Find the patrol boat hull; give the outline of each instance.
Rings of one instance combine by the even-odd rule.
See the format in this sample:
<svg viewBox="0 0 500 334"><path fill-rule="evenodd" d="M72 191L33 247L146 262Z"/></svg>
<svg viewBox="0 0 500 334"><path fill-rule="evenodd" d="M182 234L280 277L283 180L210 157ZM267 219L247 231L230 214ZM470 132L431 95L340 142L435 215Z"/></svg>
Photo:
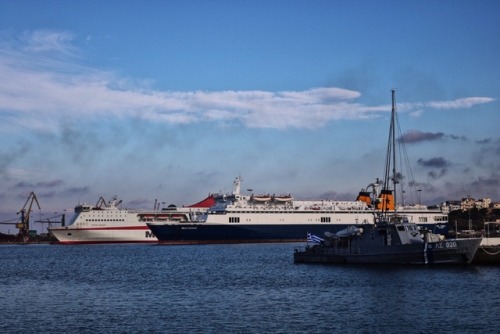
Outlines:
<svg viewBox="0 0 500 334"><path fill-rule="evenodd" d="M377 226L350 227L348 233L339 232L335 234L328 234L323 242L312 247L308 246L303 250L296 250L294 254L294 263L330 263L361 264L468 264L472 262L480 244L481 238L441 240L441 237L430 233L422 233L415 224L407 223L400 223Z"/></svg>
<svg viewBox="0 0 500 334"><path fill-rule="evenodd" d="M393 247L389 250L385 249L373 250L369 253L365 252L357 253L325 248L321 248L314 246L301 252L297 251L294 255L294 261L297 263L318 263L347 264L454 264L467 264L471 263L480 241L472 239L457 240L442 242L422 244L408 245Z"/></svg>

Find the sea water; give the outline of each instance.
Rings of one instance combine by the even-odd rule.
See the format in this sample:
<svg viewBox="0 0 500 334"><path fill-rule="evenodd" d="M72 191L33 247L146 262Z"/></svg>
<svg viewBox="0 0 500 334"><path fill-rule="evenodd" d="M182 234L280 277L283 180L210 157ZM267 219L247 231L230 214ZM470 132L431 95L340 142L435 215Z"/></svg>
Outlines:
<svg viewBox="0 0 500 334"><path fill-rule="evenodd" d="M136 245L95 245L73 246L49 245L0 245L0 333L337 333L499 333L498 318L500 311L500 266L373 266L293 264L293 251L299 244L245 244L241 245L202 245L180 246Z"/></svg>

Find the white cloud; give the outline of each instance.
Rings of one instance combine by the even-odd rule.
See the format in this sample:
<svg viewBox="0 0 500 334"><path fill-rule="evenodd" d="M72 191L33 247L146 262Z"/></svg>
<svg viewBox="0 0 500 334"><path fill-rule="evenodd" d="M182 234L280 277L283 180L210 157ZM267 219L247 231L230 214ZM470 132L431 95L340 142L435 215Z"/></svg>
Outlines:
<svg viewBox="0 0 500 334"><path fill-rule="evenodd" d="M54 31L48 30L40 30L32 32L26 32L20 37L24 42L24 49L29 52L55 52L59 54L72 54L75 49L72 44L73 39L73 35L67 32Z"/></svg>
<svg viewBox="0 0 500 334"><path fill-rule="evenodd" d="M476 105L481 104L489 103L495 101L495 99L488 97L470 97L466 98L463 98L450 101L437 101L429 102L425 105L437 109L453 109L470 108Z"/></svg>
<svg viewBox="0 0 500 334"><path fill-rule="evenodd" d="M420 109L416 110L412 112L411 111L409 115L413 118L418 118L422 116L423 114L423 110Z"/></svg>
<svg viewBox="0 0 500 334"><path fill-rule="evenodd" d="M66 32L42 30L23 34L20 39L0 39L0 111L5 122L19 122L22 126L51 131L61 119L90 119L100 117L139 117L150 121L187 124L194 122L217 122L223 124L238 123L248 127L273 128L320 128L330 122L343 119L365 119L390 110L390 106L367 106L354 101L361 96L360 92L334 87L322 87L301 91L268 92L264 91L200 91L184 92L151 90L143 86L131 84L129 80L105 71L96 70L81 65L77 56L79 50L72 44L74 37ZM423 107L442 109L469 108L476 104L492 102L491 98L472 97L453 101L440 101L421 104L403 104L399 109L411 112ZM4 124L3 129L12 127Z"/></svg>

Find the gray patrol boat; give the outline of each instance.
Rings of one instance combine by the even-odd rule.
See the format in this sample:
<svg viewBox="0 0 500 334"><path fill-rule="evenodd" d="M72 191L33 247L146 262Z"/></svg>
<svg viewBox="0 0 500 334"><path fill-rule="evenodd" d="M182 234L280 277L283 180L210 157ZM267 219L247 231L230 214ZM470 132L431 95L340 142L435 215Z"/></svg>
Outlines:
<svg viewBox="0 0 500 334"><path fill-rule="evenodd" d="M296 250L294 257L295 263L344 263L367 264L467 264L471 263L481 242L481 238L457 239L442 239L442 236L419 230L417 225L406 221L396 222L388 222L382 221L374 224L354 225L334 234L326 232L324 240L319 244L307 247L303 250Z"/></svg>
<svg viewBox="0 0 500 334"><path fill-rule="evenodd" d="M294 263L344 263L367 264L467 264L471 263L481 242L481 238L453 239L446 239L441 235L434 234L428 231L420 230L417 224L410 222L406 216L398 216L397 211L391 216L386 215L390 208L395 208L396 198L396 186L399 182L396 170L396 141L395 134L396 122L395 91L392 89L392 110L390 132L383 188L381 198L373 198L374 216L374 223L350 226L345 229L334 234L325 231L325 237L320 243L301 250L296 249L294 255ZM374 185L373 194L377 192ZM393 188L389 189L391 181Z"/></svg>

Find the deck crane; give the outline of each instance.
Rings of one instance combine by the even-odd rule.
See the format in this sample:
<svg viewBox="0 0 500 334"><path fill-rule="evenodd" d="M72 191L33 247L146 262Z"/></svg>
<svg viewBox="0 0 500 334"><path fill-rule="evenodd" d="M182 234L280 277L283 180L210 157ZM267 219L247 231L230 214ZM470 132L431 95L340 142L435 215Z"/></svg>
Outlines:
<svg viewBox="0 0 500 334"><path fill-rule="evenodd" d="M34 192L31 192L29 196L21 210L16 214L21 214L21 221L16 225L19 229L19 238L25 243L29 242L29 234L30 228L29 223L31 210L34 202L37 204L39 210L41 210L38 200Z"/></svg>

